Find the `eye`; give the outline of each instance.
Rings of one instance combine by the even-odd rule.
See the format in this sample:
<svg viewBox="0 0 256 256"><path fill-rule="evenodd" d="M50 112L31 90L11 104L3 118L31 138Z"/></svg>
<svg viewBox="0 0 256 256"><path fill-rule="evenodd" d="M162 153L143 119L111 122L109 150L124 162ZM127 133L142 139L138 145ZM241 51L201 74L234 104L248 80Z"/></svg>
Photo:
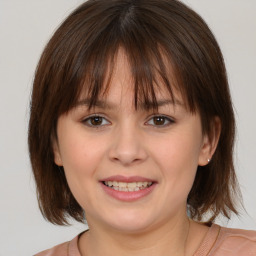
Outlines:
<svg viewBox="0 0 256 256"><path fill-rule="evenodd" d="M82 121L85 125L92 127L98 127L103 126L111 124L110 123L107 119L101 116L95 115L93 116L91 116L87 118Z"/></svg>
<svg viewBox="0 0 256 256"><path fill-rule="evenodd" d="M171 118L164 116L158 115L160 116L154 116L148 121L145 123L148 125L163 127L167 126L174 122Z"/></svg>

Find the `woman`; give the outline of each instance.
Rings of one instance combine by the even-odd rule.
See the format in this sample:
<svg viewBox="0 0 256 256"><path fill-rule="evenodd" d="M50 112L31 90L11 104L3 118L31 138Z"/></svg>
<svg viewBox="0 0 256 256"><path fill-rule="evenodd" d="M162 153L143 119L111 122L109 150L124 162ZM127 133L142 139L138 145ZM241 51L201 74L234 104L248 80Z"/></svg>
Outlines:
<svg viewBox="0 0 256 256"><path fill-rule="evenodd" d="M234 138L234 117L223 58L215 38L203 20L193 11L177 0L115 0L111 1L89 0L76 9L63 23L55 33L47 45L38 64L33 88L29 129L29 147L32 166L37 186L39 205L43 214L50 222L61 225L68 223L68 216L82 222L87 221L89 229L70 241L38 254L43 255L95 256L102 255L188 255L256 255L256 233L252 231L236 230L224 228L212 223L220 213L229 219L232 212L238 214L239 191L235 174L232 157Z"/></svg>

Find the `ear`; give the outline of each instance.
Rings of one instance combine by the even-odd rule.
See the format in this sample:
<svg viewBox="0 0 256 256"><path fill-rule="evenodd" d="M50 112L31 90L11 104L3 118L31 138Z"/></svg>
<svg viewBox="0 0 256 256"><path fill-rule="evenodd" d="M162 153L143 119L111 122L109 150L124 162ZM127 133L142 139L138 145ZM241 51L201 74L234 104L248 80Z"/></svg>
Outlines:
<svg viewBox="0 0 256 256"><path fill-rule="evenodd" d="M59 150L59 146L57 140L55 139L51 140L53 141L52 143L54 156L54 160L55 164L59 166L63 166L61 155Z"/></svg>
<svg viewBox="0 0 256 256"><path fill-rule="evenodd" d="M208 164L212 157L217 147L221 131L221 122L219 118L220 117L215 117L212 121L211 125L211 129L209 133L204 135L201 150L199 157L198 165L200 166L204 166Z"/></svg>

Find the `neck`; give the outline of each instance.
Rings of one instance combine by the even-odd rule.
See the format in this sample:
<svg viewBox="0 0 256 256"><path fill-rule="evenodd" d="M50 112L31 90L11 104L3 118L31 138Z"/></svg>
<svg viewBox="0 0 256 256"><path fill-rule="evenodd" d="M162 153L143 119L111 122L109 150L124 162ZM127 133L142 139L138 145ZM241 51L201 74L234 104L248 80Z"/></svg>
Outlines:
<svg viewBox="0 0 256 256"><path fill-rule="evenodd" d="M158 227L151 227L149 229L138 232L122 232L108 228L91 225L90 230L81 236L79 240L79 248L82 256L106 256L119 255L126 256L130 255L137 256L152 256L169 255L176 256L185 255L187 240L189 233L189 221L186 216L183 218L175 218L166 223L166 222L162 225L158 223Z"/></svg>

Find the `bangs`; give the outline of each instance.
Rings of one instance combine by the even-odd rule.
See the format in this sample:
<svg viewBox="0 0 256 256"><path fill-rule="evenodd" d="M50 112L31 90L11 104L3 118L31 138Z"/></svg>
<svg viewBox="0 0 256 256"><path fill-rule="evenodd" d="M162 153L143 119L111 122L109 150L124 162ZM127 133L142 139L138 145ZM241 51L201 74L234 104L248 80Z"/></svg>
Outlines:
<svg viewBox="0 0 256 256"><path fill-rule="evenodd" d="M130 68L132 79L134 86L134 105L136 110L139 104L143 104L146 109L157 109L158 105L155 93L163 88L170 94L166 97L170 97L175 104L174 95L174 90L179 93L186 107L193 113L196 108L193 100L188 101L187 90L184 86L183 77L178 68L175 59L176 46L161 39L163 37L154 24L155 21L150 24L142 22L149 19L150 15L150 11L146 11L140 14L139 20L135 10L132 5L124 7L122 12L118 11L116 16L109 17L107 16L100 20L88 36L88 31L79 28L80 32L77 40L77 44L71 53L77 52L73 57L72 65L66 67L77 67L77 70L68 71L67 73L74 74L75 80L73 84L75 92L72 102L64 107L62 113L67 111L75 106L81 95L86 95L89 101L88 104L90 109L95 105L99 98L107 94L115 68L116 60L119 50L123 50L127 58ZM70 85L66 89L70 92Z"/></svg>
<svg viewBox="0 0 256 256"><path fill-rule="evenodd" d="M58 141L57 132L57 126L59 117L75 107L82 97L86 97L89 108L96 106L101 97L105 97L112 85L111 80L114 76L118 63L119 50L123 52L130 68L131 88L134 92L134 105L136 110L141 104L146 109L158 109L157 97L159 93L164 96L170 98L175 105L175 95L183 102L186 110L200 115L203 134L207 133L210 139L214 136L213 123L217 116L221 124L221 132L216 151L208 165L198 167L196 178L188 198L189 211L192 219L201 220L205 213L210 213L209 220L213 220L221 213L229 219L231 212L237 213L233 197L239 189L236 179L233 162L233 153L235 129L235 120L223 56L214 36L206 24L199 15L178 0L87 0L71 13L55 32L46 46L39 60L35 74L31 99L28 141L32 167L37 186L38 199L41 212L52 223L62 225L68 223L67 217L72 217L80 222L84 222L84 211L78 203L69 188L66 178L55 163L53 145L54 140Z"/></svg>
<svg viewBox="0 0 256 256"><path fill-rule="evenodd" d="M159 92L165 92L165 97L170 98L175 103L175 92L180 91L175 82L173 75L173 71L171 67L171 63L168 63L157 45L154 52L150 46L148 50L144 47L142 51L134 47L127 49L127 45L125 45L121 42L113 48L111 47L108 52L101 53L99 48L99 55L91 57L91 62L85 68L86 71L78 89L77 100L82 94L88 101L88 105L89 109L94 107L99 98L106 97L110 88L112 85L112 78L115 74L118 68L117 59L120 55L120 53L124 55L129 67L130 71L132 84L130 89L134 91L134 106L136 110L142 104L146 110L159 108L156 95Z"/></svg>

